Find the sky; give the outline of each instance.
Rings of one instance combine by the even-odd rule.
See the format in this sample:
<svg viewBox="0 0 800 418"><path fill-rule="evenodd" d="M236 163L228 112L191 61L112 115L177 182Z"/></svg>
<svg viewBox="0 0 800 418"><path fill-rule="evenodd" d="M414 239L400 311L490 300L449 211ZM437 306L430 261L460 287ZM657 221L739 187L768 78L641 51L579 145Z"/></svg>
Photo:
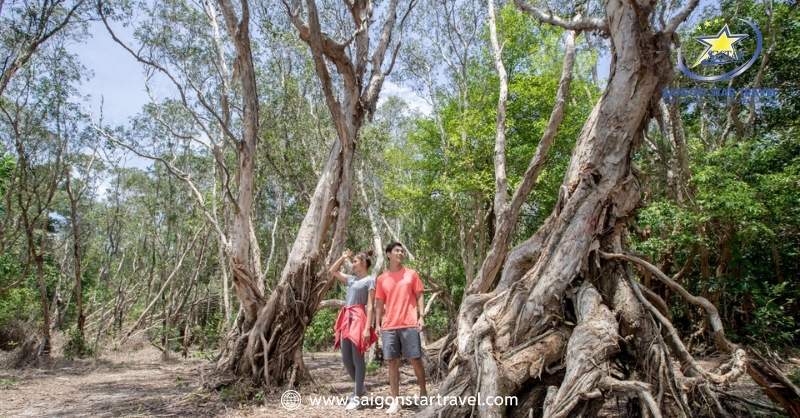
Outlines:
<svg viewBox="0 0 800 418"><path fill-rule="evenodd" d="M130 117L136 114L149 99L144 88L145 77L142 66L126 51L112 40L102 22L92 22L89 28L90 38L83 43L72 46L82 63L90 71L91 77L82 85L81 92L89 98L83 102L86 108L92 115L95 122L99 119L102 104L102 113L104 122L112 124L122 124ZM120 37L130 41L132 36L131 32L124 28L114 29Z"/></svg>
<svg viewBox="0 0 800 418"><path fill-rule="evenodd" d="M106 30L102 22L93 22L89 28L90 37L85 43L70 45L84 66L90 71L91 77L83 83L80 90L82 95L87 97L83 102L95 121L100 117L101 107L104 124L123 124L131 117L140 111L143 105L150 101L144 87L145 79L143 67L132 56L113 40ZM388 79L384 84L381 96L381 102L390 96L400 96L413 110L430 115L431 107L424 99L407 86L401 86ZM132 38L132 32L126 28L113 26L116 34L131 45L136 45Z"/></svg>
<svg viewBox="0 0 800 418"><path fill-rule="evenodd" d="M102 114L103 125L125 125L129 119L137 114L150 99L145 89L145 75L143 66L111 38L102 22L92 22L88 29L90 37L82 43L75 43L69 46L89 72L89 76L79 88L82 103L94 123L98 122ZM407 86L401 86L388 79L384 84L379 104L391 96L398 96L404 100L411 109L425 115L429 115L432 109L424 99ZM127 153L121 164L126 167L146 168L152 165L152 161ZM112 28L117 36L129 45L136 46L131 29L112 24ZM156 95L172 95L171 86L166 82L158 83L156 79L154 90ZM101 185L102 190L109 185Z"/></svg>

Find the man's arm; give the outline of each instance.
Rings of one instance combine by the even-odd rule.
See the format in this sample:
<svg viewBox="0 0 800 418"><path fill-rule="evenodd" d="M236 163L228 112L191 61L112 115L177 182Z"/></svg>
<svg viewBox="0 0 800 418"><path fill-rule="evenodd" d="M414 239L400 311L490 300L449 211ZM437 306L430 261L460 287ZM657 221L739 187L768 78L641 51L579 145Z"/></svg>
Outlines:
<svg viewBox="0 0 800 418"><path fill-rule="evenodd" d="M417 272L414 272L414 283L413 290L416 295L416 305L418 321L418 327L421 331L424 326L424 316L425 312L424 297L424 286Z"/></svg>
<svg viewBox="0 0 800 418"><path fill-rule="evenodd" d="M424 302L424 292L419 292L417 296L417 300L416 300L418 320L418 326L421 330L424 326L424 311L425 307Z"/></svg>
<svg viewBox="0 0 800 418"><path fill-rule="evenodd" d="M376 329L378 333L380 333L384 310L384 301L381 299L376 299L375 307L375 311Z"/></svg>

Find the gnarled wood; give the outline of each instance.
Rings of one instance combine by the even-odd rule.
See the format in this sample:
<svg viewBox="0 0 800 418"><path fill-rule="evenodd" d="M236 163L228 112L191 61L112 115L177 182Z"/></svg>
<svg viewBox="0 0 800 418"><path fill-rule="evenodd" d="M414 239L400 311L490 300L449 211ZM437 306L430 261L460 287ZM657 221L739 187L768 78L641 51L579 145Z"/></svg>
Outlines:
<svg viewBox="0 0 800 418"><path fill-rule="evenodd" d="M618 252L623 245L627 224L639 202L639 185L631 166L631 156L658 100L659 88L669 81L672 69L669 59L670 35L650 28L654 1L634 2L611 0L605 3L606 18L592 27L609 31L612 48L611 70L607 90L591 112L578 139L553 212L532 237L509 252L498 287L487 293L478 292L465 296L457 323L456 352L441 390L443 395L524 395L528 406L543 411L545 416L593 415L610 396L636 403L655 416L689 416L696 412L687 405L698 400L681 382L699 381L692 377L683 380L672 372L670 346L666 344L652 315L661 314L643 297L634 296L624 263L600 257L600 253ZM544 387L548 379L558 377L558 371L537 367L498 368L498 360L521 353L530 358L542 358L546 350L539 341L564 328L569 336L565 357L566 372L559 385L549 388L546 396L532 396L533 388ZM715 414L726 413L707 385L721 383L700 373L700 389L711 404L699 410ZM432 406L423 411L422 416L459 416L470 412L458 406ZM507 411L498 406L480 406L476 410L480 416L501 416ZM743 359L734 355L726 378L735 379ZM621 353L637 359L620 370L614 366ZM563 25L563 19L532 12L541 21ZM691 4L676 17L681 20L695 7ZM597 20L581 19L581 25ZM574 316L578 326L571 328Z"/></svg>

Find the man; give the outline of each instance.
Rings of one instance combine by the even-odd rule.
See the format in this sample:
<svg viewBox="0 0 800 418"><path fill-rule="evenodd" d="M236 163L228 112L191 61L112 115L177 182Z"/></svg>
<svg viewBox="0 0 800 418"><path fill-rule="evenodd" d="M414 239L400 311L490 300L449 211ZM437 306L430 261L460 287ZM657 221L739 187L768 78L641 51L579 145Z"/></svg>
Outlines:
<svg viewBox="0 0 800 418"><path fill-rule="evenodd" d="M420 396L427 396L424 367L421 358L422 354L420 332L424 326L423 314L424 310L423 285L417 272L402 265L406 254L403 245L397 242L392 242L385 248L389 264L389 269L377 278L375 295L376 303L376 317L381 337L384 359L388 362L389 372L390 393L394 400L386 412L392 414L400 411L399 392L399 371L401 356L411 361L420 389Z"/></svg>

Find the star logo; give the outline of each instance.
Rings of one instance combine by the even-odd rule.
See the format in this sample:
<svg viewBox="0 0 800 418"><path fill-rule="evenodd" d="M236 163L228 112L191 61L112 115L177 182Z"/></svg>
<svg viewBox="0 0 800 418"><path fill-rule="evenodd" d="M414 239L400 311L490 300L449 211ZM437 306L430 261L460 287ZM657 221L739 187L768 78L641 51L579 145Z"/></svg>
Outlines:
<svg viewBox="0 0 800 418"><path fill-rule="evenodd" d="M701 64L706 66L719 65L739 61L740 57L734 47L736 43L748 37L748 34L731 34L727 24L715 35L700 36L694 39L707 47L692 67L693 68Z"/></svg>

